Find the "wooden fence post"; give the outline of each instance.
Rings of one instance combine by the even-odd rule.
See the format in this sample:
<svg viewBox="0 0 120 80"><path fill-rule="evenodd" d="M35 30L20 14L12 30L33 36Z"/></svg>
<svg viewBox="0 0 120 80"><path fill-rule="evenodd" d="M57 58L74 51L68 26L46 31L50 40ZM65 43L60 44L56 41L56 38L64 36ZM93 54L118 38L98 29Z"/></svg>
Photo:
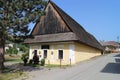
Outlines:
<svg viewBox="0 0 120 80"><path fill-rule="evenodd" d="M60 69L62 65L62 59L60 59Z"/></svg>
<svg viewBox="0 0 120 80"><path fill-rule="evenodd" d="M71 65L71 57L70 59L70 67Z"/></svg>

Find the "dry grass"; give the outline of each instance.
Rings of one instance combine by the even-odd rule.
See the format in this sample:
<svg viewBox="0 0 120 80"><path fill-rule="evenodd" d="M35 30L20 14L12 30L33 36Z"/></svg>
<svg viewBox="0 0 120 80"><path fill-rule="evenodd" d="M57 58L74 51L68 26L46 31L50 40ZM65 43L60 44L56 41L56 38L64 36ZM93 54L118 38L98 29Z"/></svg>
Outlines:
<svg viewBox="0 0 120 80"><path fill-rule="evenodd" d="M0 80L16 80L18 78L22 78L19 80L25 80L26 74L21 70L16 69L18 68L14 69L15 68L11 69L13 68L6 66L8 67L4 69L2 74L0 74ZM16 62L17 63L22 62L21 57L20 55L16 55L8 56L10 55L5 55L5 62L11 63L12 62ZM11 66L14 67L15 67L15 65ZM17 66L17 65L16 64L16 66Z"/></svg>
<svg viewBox="0 0 120 80"><path fill-rule="evenodd" d="M0 80L12 80L16 79L20 77L24 79L21 80L25 80L25 73L21 71L9 71L8 69L8 71L1 74L0 75Z"/></svg>
<svg viewBox="0 0 120 80"><path fill-rule="evenodd" d="M15 58L20 59L21 57L21 55L17 55L13 54L11 56L7 54L5 54L5 59L14 59Z"/></svg>
<svg viewBox="0 0 120 80"><path fill-rule="evenodd" d="M21 63L22 62L21 57L20 55L16 55L8 56L10 55L5 55L5 62L16 62Z"/></svg>

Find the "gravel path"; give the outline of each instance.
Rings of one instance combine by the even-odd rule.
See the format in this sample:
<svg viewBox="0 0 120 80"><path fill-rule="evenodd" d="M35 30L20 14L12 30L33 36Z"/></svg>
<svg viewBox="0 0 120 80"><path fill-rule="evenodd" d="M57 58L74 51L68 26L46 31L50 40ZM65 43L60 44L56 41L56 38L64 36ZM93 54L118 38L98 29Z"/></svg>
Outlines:
<svg viewBox="0 0 120 80"><path fill-rule="evenodd" d="M26 80L120 80L120 54L108 54L110 55L106 55L94 58L88 61L85 61L78 64L74 66L66 68L66 69L55 68L50 70L46 68L43 69L43 68L38 69L25 72L29 75L29 78Z"/></svg>

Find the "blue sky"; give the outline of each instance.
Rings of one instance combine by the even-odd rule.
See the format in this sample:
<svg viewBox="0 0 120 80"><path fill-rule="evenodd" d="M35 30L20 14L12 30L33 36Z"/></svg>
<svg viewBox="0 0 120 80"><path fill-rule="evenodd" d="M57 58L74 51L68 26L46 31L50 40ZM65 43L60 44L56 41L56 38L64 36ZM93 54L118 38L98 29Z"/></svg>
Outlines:
<svg viewBox="0 0 120 80"><path fill-rule="evenodd" d="M101 40L110 41L112 40L117 41L117 37L119 36L120 38L120 0L51 0L55 3L69 15L74 19L81 25L82 25L84 29L96 37L97 40Z"/></svg>

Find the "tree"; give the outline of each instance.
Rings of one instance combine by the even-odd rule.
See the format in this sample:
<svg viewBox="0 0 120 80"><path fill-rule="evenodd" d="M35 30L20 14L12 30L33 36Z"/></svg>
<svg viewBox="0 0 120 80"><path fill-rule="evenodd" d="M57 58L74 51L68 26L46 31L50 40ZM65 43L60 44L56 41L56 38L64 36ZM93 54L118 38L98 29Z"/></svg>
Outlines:
<svg viewBox="0 0 120 80"><path fill-rule="evenodd" d="M10 45L7 50L6 48L6 53L10 55L10 57L13 53L13 49Z"/></svg>
<svg viewBox="0 0 120 80"><path fill-rule="evenodd" d="M46 4L46 1L42 0L0 0L0 43L3 43L1 44L3 48L3 50L2 57L3 61L0 65L1 71L4 67L4 59L5 47L6 39L7 39L17 42L23 41L25 38L29 37L29 31L30 31L28 27L28 25L30 22L34 22L38 21L40 16L44 14L44 12L43 11Z"/></svg>
<svg viewBox="0 0 120 80"><path fill-rule="evenodd" d="M13 53L14 54L18 54L18 50L16 44L13 44L13 47L11 46L10 45L6 51L6 53L10 55L11 57Z"/></svg>
<svg viewBox="0 0 120 80"><path fill-rule="evenodd" d="M20 44L18 46L20 50L20 51L25 52L23 53L29 52L29 48L28 45Z"/></svg>

